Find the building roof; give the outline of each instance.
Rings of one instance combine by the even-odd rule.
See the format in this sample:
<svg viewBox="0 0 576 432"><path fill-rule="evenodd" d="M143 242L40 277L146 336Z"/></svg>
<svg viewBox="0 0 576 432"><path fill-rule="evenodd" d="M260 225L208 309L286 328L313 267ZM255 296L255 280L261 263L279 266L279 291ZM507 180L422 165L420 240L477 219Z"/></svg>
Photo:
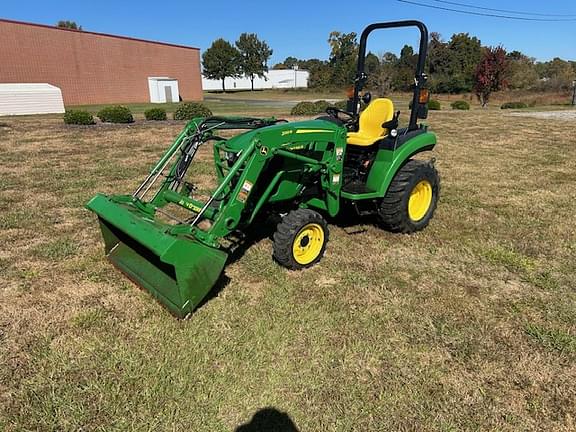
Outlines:
<svg viewBox="0 0 576 432"><path fill-rule="evenodd" d="M0 23L3 22L14 24L31 26L45 28L54 30L59 31L65 31L74 32L82 34L94 35L114 38L135 41L155 44L188 49L199 50L199 48L189 46L170 43L156 41L124 36L89 31L64 28L49 25L25 22L0 18Z"/></svg>
<svg viewBox="0 0 576 432"><path fill-rule="evenodd" d="M57 87L47 83L0 83L0 92L8 91L11 92L19 92L42 91L56 91L60 92L60 89Z"/></svg>

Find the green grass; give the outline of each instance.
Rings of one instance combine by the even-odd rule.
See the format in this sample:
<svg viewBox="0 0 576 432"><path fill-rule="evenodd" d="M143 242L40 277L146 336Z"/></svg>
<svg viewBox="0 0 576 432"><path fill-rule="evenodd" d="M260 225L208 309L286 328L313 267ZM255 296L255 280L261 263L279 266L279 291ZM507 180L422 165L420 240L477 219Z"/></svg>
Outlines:
<svg viewBox="0 0 576 432"><path fill-rule="evenodd" d="M34 252L39 257L55 261L60 261L74 255L77 251L78 247L75 239L63 237L65 238L58 238L49 242L41 244L35 248Z"/></svg>
<svg viewBox="0 0 576 432"><path fill-rule="evenodd" d="M268 90L242 91L228 91L224 93L217 91L204 92L204 98L216 97L231 100L241 99L266 100L288 100L293 101L327 99L346 99L346 91L340 90L296 89L266 89Z"/></svg>
<svg viewBox="0 0 576 432"><path fill-rule="evenodd" d="M576 336L573 335L563 330L543 327L535 324L527 324L525 328L526 334L535 340L539 344L548 349L555 350L564 353L576 353Z"/></svg>
<svg viewBox="0 0 576 432"><path fill-rule="evenodd" d="M211 109L214 114L219 115L233 114L264 115L285 115L289 112L291 107L300 101L325 99L334 100L342 100L346 98L344 91L325 91L296 89L281 90L241 91L231 91L226 93L216 92L205 92L203 103ZM164 108L170 120L178 104L174 103L157 104L149 103L120 104L127 106L137 118L143 119L145 111L151 108ZM114 104L99 104L95 105L79 105L66 107L72 109L87 110L95 115L101 109ZM407 107L410 96L406 94L392 95L399 106Z"/></svg>
<svg viewBox="0 0 576 432"><path fill-rule="evenodd" d="M445 431L508 431L573 430L576 395L576 270L573 214L576 210L570 173L576 172L576 132L570 121L541 120L503 115L499 109L455 113L446 110L431 113L428 122L438 135L437 166L442 178L441 201L429 228L412 236L390 234L362 218L345 228L330 220L330 240L324 260L307 271L291 272L279 267L271 258L272 246L268 238L260 239L229 264L214 296L185 321L174 320L148 293L135 287L103 258L103 247L95 216L82 207L95 192L132 192L182 126L169 122L86 128L65 127L60 117L7 118L10 130L0 143L0 430L154 430L230 431L261 417L268 406L285 413L301 431L369 431L400 430ZM199 149L197 175L205 183L211 169L209 145Z"/></svg>

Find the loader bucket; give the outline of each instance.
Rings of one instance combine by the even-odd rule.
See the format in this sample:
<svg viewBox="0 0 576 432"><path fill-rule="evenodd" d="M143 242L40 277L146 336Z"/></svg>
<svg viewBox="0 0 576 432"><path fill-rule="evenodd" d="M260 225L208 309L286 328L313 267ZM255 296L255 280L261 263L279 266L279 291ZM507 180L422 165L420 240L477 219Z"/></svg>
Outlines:
<svg viewBox="0 0 576 432"><path fill-rule="evenodd" d="M196 240L170 234L164 225L155 222L149 217L131 206L113 201L110 197L98 194L85 206L98 215L105 246L105 253L110 261L133 281L150 292L154 296L175 315L182 318L193 311L216 283L223 269L227 259L227 253L203 244Z"/></svg>

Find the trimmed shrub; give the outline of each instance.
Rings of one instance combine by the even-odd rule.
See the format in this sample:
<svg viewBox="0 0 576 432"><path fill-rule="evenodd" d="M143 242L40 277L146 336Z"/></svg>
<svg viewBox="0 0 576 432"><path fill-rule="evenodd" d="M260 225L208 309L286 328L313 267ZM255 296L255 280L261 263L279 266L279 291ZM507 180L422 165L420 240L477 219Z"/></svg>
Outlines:
<svg viewBox="0 0 576 432"><path fill-rule="evenodd" d="M340 100L342 101L338 101L333 104L330 105L333 106L341 110L346 111L347 109L347 100Z"/></svg>
<svg viewBox="0 0 576 432"><path fill-rule="evenodd" d="M99 111L97 115L102 122L119 123L132 123L134 120L131 112L128 107L124 106L117 105L113 106L106 107Z"/></svg>
<svg viewBox="0 0 576 432"><path fill-rule="evenodd" d="M175 111L173 116L174 120L190 120L197 117L208 117L212 116L211 110L202 103L189 102L185 103L180 103L177 107Z"/></svg>
<svg viewBox="0 0 576 432"><path fill-rule="evenodd" d="M311 102L305 102L300 102L293 107L291 111L291 115L313 115L318 113L315 103Z"/></svg>
<svg viewBox="0 0 576 432"><path fill-rule="evenodd" d="M306 101L300 102L293 107L291 111L291 115L312 115L325 113L326 109L330 107L335 107L341 110L346 111L347 107L347 100L338 101L334 103L330 103L324 100L320 100L315 102L310 102Z"/></svg>
<svg viewBox="0 0 576 432"><path fill-rule="evenodd" d="M144 114L146 119L146 120L161 121L167 120L167 118L166 111L162 108L153 108L146 110Z"/></svg>
<svg viewBox="0 0 576 432"><path fill-rule="evenodd" d="M434 99L430 99L428 103L428 109L431 110L441 110L441 105L440 101ZM410 111L412 108L412 102L410 99L409 106Z"/></svg>
<svg viewBox="0 0 576 432"><path fill-rule="evenodd" d="M314 103L317 113L324 113L325 111L330 105L327 101L323 100L319 100Z"/></svg>
<svg viewBox="0 0 576 432"><path fill-rule="evenodd" d="M86 111L80 110L66 110L65 115L64 113L63 119L65 124L84 125L91 125L95 124L95 122L92 114Z"/></svg>
<svg viewBox="0 0 576 432"><path fill-rule="evenodd" d="M435 99L431 99L428 103L428 109L431 110L441 110L441 102Z"/></svg>
<svg viewBox="0 0 576 432"><path fill-rule="evenodd" d="M462 100L458 100L451 103L451 108L455 110L469 110L470 108L470 104L466 101Z"/></svg>
<svg viewBox="0 0 576 432"><path fill-rule="evenodd" d="M522 102L508 102L503 104L502 104L500 108L503 109L521 109L526 108L528 107L526 103Z"/></svg>

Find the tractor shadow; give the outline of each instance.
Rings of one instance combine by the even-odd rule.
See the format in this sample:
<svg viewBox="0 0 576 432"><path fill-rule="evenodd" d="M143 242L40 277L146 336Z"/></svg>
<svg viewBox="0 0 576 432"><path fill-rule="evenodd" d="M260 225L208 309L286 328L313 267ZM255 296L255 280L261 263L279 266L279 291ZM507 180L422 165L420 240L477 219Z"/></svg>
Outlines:
<svg viewBox="0 0 576 432"><path fill-rule="evenodd" d="M250 247L267 238L272 239L274 233L277 225L282 219L268 218L269 219L256 220L246 232L243 241L238 244L235 249L230 252L225 268L229 265L239 261ZM341 228L348 235L357 235L367 232L366 226L378 226L378 224L376 216L358 216L353 209L344 208L335 218L327 218L328 224ZM218 297L231 280L226 274L224 269L214 286L198 306L200 308L210 301Z"/></svg>
<svg viewBox="0 0 576 432"><path fill-rule="evenodd" d="M356 235L364 233L368 231L366 227L368 226L381 228L378 222L378 217L375 215L366 215L362 216L358 215L354 209L350 207L343 207L336 217L328 219L329 225L332 225L342 229L347 235Z"/></svg>
<svg viewBox="0 0 576 432"><path fill-rule="evenodd" d="M287 413L282 412L272 407L267 407L256 412L249 423L242 424L235 429L235 432L299 432L299 431L295 424Z"/></svg>
<svg viewBox="0 0 576 432"><path fill-rule="evenodd" d="M277 221L266 219L268 220L259 220L250 226L250 228L246 231L244 239L230 252L228 259L224 268L238 261L246 252L252 246L264 239L273 237L277 223ZM231 280L226 274L224 269L216 283L210 291L204 298L198 306L198 309L202 307L208 302L218 296Z"/></svg>

